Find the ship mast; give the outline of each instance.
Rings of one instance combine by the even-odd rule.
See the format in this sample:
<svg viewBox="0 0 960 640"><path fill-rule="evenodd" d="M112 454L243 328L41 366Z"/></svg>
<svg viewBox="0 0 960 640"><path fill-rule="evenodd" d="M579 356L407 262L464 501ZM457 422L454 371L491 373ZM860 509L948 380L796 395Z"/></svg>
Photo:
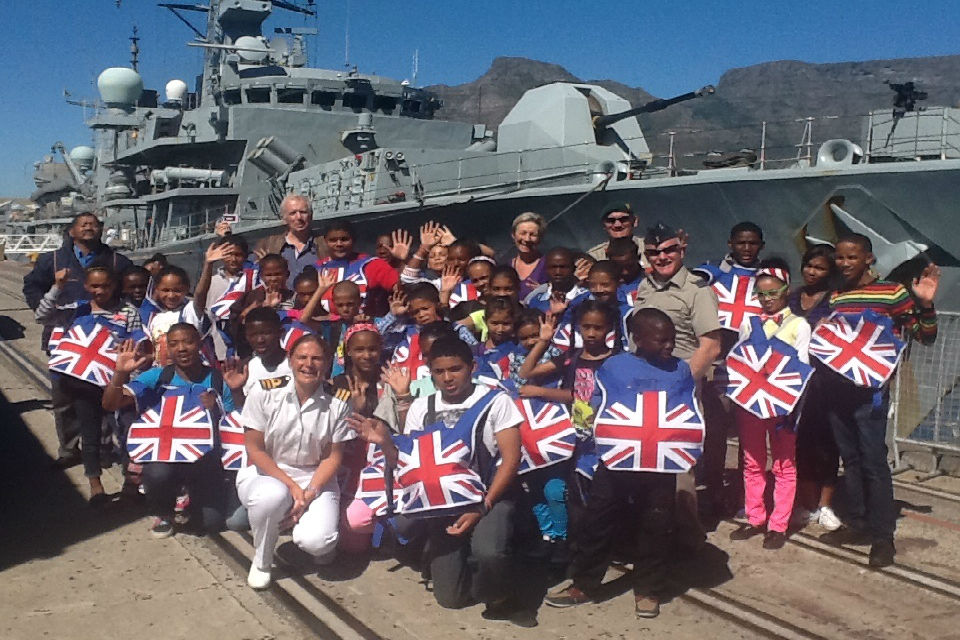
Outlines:
<svg viewBox="0 0 960 640"><path fill-rule="evenodd" d="M132 35L129 39L131 42L130 53L131 51L131 66L134 71L138 71L138 63L140 50L138 44L140 38L138 36L138 29L136 25L134 25L132 31Z"/></svg>

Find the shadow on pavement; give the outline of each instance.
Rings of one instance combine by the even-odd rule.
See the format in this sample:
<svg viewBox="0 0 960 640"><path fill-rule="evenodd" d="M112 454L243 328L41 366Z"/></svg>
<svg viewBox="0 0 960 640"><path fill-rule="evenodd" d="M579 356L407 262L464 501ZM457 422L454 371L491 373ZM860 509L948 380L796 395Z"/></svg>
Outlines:
<svg viewBox="0 0 960 640"><path fill-rule="evenodd" d="M12 404L0 393L0 428L3 444L0 448L0 466L3 470L0 489L0 570L31 560L57 556L71 545L143 517L141 508L120 503L113 503L102 509L97 510L89 506L85 497L76 489L63 471L51 468L52 459L48 456L41 443L30 431L20 415L24 412L47 406L35 399Z"/></svg>

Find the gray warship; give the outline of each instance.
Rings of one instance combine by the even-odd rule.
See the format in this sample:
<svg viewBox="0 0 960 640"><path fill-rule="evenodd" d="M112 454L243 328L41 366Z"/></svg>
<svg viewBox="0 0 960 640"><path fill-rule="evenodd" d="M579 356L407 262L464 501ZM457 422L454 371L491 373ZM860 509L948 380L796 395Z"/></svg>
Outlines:
<svg viewBox="0 0 960 640"><path fill-rule="evenodd" d="M636 116L688 99L709 99L710 88L637 107L600 85L553 83L526 91L495 132L483 125L445 121L438 117L443 105L434 95L409 83L347 69L340 71L308 67L306 41L310 29L282 29L269 41L262 33L264 20L275 10L311 14L309 5L263 0L212 0L208 5L160 3L189 25L186 12L197 12L206 28L193 27L206 62L193 90L181 79L167 82L164 99L145 87L134 68L110 67L97 78L100 98L89 124L95 144L69 150L57 143L62 162L50 155L37 165L35 201L56 216L92 208L104 214L110 240L140 258L159 250L184 266L196 268L218 219L236 220L233 228L252 239L279 231L279 203L286 193L302 194L312 201L317 227L334 218L350 219L366 239L397 226L413 229L427 219L437 219L463 235L504 249L513 216L524 210L538 211L550 220L549 243L586 247L602 239L596 213L608 204L628 201L644 223L658 219L686 229L693 238L690 261L713 257L723 243L712 236L743 218L760 222L767 232L767 250L795 260L809 242L829 241L845 228L873 236L883 271L930 258L945 266L958 266L960 236L954 233L960 190L960 109L916 106L925 96L911 84L895 86L896 104L865 116L861 143L837 139L815 143L808 124L794 157L775 163L764 147L706 159L701 169L682 168L672 152L663 163L652 154Z"/></svg>

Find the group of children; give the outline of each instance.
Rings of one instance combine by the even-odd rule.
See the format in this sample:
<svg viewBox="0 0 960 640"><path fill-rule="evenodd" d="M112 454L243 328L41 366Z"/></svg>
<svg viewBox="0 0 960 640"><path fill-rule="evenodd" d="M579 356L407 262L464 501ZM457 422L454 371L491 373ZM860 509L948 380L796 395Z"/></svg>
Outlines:
<svg viewBox="0 0 960 640"><path fill-rule="evenodd" d="M547 594L547 604L570 607L593 598L612 557L632 565L636 615L656 617L665 582L675 520L676 475L695 463L696 453L680 467L654 462L637 446L635 468L627 471L598 450L594 437L598 416L609 415L613 387L644 396L700 386L687 363L674 357L675 321L660 309L635 307L637 286L646 276L633 238L612 239L601 262L561 246L543 255L545 281L521 300L518 273L433 222L423 226L417 251L408 256L394 247L412 243L405 231L380 237L376 257L356 252L351 225L336 222L324 232L329 257L295 274L280 254L252 255L242 236L227 234L209 247L195 288L186 272L159 257L116 273L101 264L85 269L86 301L62 301L64 269L35 312L38 321L66 332L92 316L109 328L116 343L113 376L103 385L54 372L73 396L82 430L83 462L94 506L110 502L100 481L102 424L111 424L122 453L129 495L143 491L153 517L152 535L164 538L195 515L208 530L252 527L257 551L248 581L259 589L269 584L272 548L281 529L294 526L294 540L323 562L330 561L337 546L364 548L378 527L419 550L439 604L452 608L483 601L490 617L516 617L514 552L535 547L568 568L572 582ZM801 403L789 416L763 419L727 401L720 406L740 434L746 524L730 535L737 540L764 534L764 548L781 548L791 519L840 528L831 502L840 450L851 500L846 538L867 536L876 565L892 562L894 513L883 437L887 392L859 388L819 365ZM751 278L760 320L728 332L725 352L758 328L792 347L800 361L808 364L811 331L831 313L870 310L892 317L899 335L931 341L937 329L932 304L939 272L931 265L914 281L913 291L876 279L869 239L851 234L832 247L814 247L802 259L803 285L791 291L790 269L782 260L761 260L762 230L750 222L733 227L726 259L704 266L705 287L731 270ZM385 481L402 462L404 438L460 426L472 419L469 465L485 487L481 502L454 514L437 508L427 519L390 510L385 517L356 491L365 467L382 463ZM135 452L128 441L154 411L154 421L176 399L178 430L188 432L196 412L206 412L214 426L209 446L172 443L183 452ZM533 462L531 415L523 413L525 399L567 415L577 437L554 446L570 452L548 461ZM229 420L245 429L247 467L225 470ZM774 506L768 514L764 504L768 437L773 460ZM693 450L699 451L704 424L697 401L690 401Z"/></svg>

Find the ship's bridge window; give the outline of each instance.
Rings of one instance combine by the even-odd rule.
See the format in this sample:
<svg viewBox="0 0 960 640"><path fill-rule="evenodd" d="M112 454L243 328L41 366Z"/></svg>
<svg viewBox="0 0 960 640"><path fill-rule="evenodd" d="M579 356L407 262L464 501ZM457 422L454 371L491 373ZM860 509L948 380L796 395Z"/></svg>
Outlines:
<svg viewBox="0 0 960 640"><path fill-rule="evenodd" d="M250 103L270 103L270 88L249 88L246 90L247 102Z"/></svg>
<svg viewBox="0 0 960 640"><path fill-rule="evenodd" d="M277 93L278 99L278 103L289 104L302 104L304 100L305 90L301 88L288 88L284 89L278 89Z"/></svg>
<svg viewBox="0 0 960 640"><path fill-rule="evenodd" d="M398 103L398 99L394 97L384 96L378 96L380 95L374 97L374 103L373 111L379 111L385 114L390 114L394 112Z"/></svg>
<svg viewBox="0 0 960 640"><path fill-rule="evenodd" d="M422 107L421 101L417 100L407 99L403 101L403 107L402 111L407 114L414 115L419 115Z"/></svg>
<svg viewBox="0 0 960 640"><path fill-rule="evenodd" d="M343 107L346 109L351 109L355 111L360 111L367 107L368 98L368 94L354 93L343 93Z"/></svg>
<svg viewBox="0 0 960 640"><path fill-rule="evenodd" d="M313 91L311 94L311 103L324 109L329 110L334 106L336 99L336 94L328 91Z"/></svg>
<svg viewBox="0 0 960 640"><path fill-rule="evenodd" d="M228 89L223 92L223 100L225 104L230 105L234 105L242 103L241 92L239 89Z"/></svg>

